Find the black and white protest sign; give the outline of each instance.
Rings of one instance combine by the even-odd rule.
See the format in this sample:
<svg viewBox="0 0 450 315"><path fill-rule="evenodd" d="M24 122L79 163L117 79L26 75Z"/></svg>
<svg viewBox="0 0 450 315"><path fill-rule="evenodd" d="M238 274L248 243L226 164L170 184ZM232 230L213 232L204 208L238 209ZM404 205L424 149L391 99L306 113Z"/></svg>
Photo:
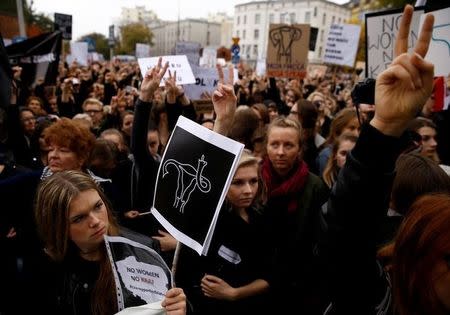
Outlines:
<svg viewBox="0 0 450 315"><path fill-rule="evenodd" d="M170 269L159 254L149 247L137 242L124 237L104 235L105 243L110 261L111 262L116 286L118 305L119 310L130 307L157 302L163 300L167 291L171 288L173 283Z"/></svg>
<svg viewBox="0 0 450 315"><path fill-rule="evenodd" d="M400 25L402 14L402 10L392 10L387 11L365 14L366 22L366 76L370 78L375 78L390 65L394 58L394 49L395 41ZM416 7L412 19L410 29L410 33L408 37L408 52L411 52L418 39L419 22L420 18L424 11L420 8Z"/></svg>
<svg viewBox="0 0 450 315"><path fill-rule="evenodd" d="M55 32L47 33L7 46L6 51L12 65L18 65L22 67L22 72L21 79L28 87L35 83L40 79L43 79L47 85L55 85L58 72L58 68L61 51L61 44L62 38L60 30Z"/></svg>
<svg viewBox="0 0 450 315"><path fill-rule="evenodd" d="M331 24L325 47L325 51L323 61L325 63L335 64L345 66L353 67L354 65L356 54L358 47L361 27L359 25L349 24Z"/></svg>
<svg viewBox="0 0 450 315"><path fill-rule="evenodd" d="M159 167L153 205L151 212L155 217L177 240L201 254L206 255L221 207L236 169L241 154L244 146L240 143L218 134L185 118L180 116L172 134Z"/></svg>
<svg viewBox="0 0 450 315"><path fill-rule="evenodd" d="M54 30L58 32L58 30L62 32L62 38L67 40L71 40L72 38L72 15L63 14L59 13L55 13L54 16Z"/></svg>
<svg viewBox="0 0 450 315"><path fill-rule="evenodd" d="M217 87L219 80L217 69L213 68L205 68L197 66L192 66L192 70L194 74L195 78L195 84L184 85L184 89L185 93L191 100L197 100L202 99L202 94L207 93L212 94ZM238 70L234 68L234 83L238 80ZM223 71L224 73L224 77L228 77L228 68L224 68ZM233 82L229 83L233 84Z"/></svg>

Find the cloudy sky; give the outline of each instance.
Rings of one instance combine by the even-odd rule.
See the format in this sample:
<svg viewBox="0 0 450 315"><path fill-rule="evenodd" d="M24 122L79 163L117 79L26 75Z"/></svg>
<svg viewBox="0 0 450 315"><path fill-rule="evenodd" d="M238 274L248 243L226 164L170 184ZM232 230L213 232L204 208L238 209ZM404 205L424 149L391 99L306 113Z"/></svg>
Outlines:
<svg viewBox="0 0 450 315"><path fill-rule="evenodd" d="M145 6L148 10L153 10L161 20L176 20L179 12L181 18L200 18L205 17L210 13L214 13L219 11L224 12L231 16L234 14L234 5L249 2L248 0L211 0L207 1L181 0L80 0L33 0L33 8L40 13L44 13L53 17L54 12L72 15L73 24L72 39L77 39L81 36L89 33L96 32L108 35L108 26L112 24L114 20L120 17L121 9L123 7ZM341 3L349 2L348 0L335 0L332 2Z"/></svg>

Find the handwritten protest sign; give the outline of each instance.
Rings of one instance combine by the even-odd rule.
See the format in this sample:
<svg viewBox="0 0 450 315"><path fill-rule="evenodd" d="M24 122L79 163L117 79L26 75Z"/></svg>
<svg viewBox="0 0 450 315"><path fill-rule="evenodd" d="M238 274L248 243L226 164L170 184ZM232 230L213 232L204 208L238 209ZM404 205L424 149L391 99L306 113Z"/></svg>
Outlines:
<svg viewBox="0 0 450 315"><path fill-rule="evenodd" d="M170 62L169 63L169 69L173 75L175 71L177 76L176 80L177 84L183 85L195 83L195 78L192 71L191 67L185 55L173 55L171 56L162 56L162 60L163 66L166 61ZM150 69L156 66L158 62L159 57L152 57L148 58L142 58L138 59L139 66L142 74L144 74ZM167 70L165 74L161 81L160 86L164 86L164 79L166 79L170 76Z"/></svg>
<svg viewBox="0 0 450 315"><path fill-rule="evenodd" d="M272 77L303 78L306 74L306 69L307 57L309 49L310 25L308 24L294 24L290 25L282 24L271 24L270 23L267 56L266 76Z"/></svg>
<svg viewBox="0 0 450 315"><path fill-rule="evenodd" d="M197 100L201 99L205 92L212 94L217 87L219 80L217 69L213 68L207 68L197 67L193 66L192 68L195 78L195 84L188 85L184 87L185 93L189 98L193 100ZM238 70L234 68L234 81L238 81ZM228 77L228 69L224 67L224 77Z"/></svg>
<svg viewBox="0 0 450 315"><path fill-rule="evenodd" d="M136 58L143 58L150 57L150 45L146 44L138 43L136 43L136 47L135 52Z"/></svg>
<svg viewBox="0 0 450 315"><path fill-rule="evenodd" d="M430 44L427 55L426 55L425 59L433 63L434 65L434 75L447 77L450 73L450 8L443 9L431 12L434 15L435 19L432 38ZM420 21L420 26L422 26L425 15L422 15Z"/></svg>
<svg viewBox="0 0 450 315"><path fill-rule="evenodd" d="M75 60L79 65L83 66L87 66L88 64L88 43L84 42L71 42L70 44L71 50L71 54L66 57L66 61L70 64L72 64Z"/></svg>
<svg viewBox="0 0 450 315"><path fill-rule="evenodd" d="M153 205L151 212L167 231L180 242L192 248L200 254L206 255L212 238L221 207L226 195L235 171L244 145L207 129L180 115L168 144L159 167L155 191Z"/></svg>
<svg viewBox="0 0 450 315"><path fill-rule="evenodd" d="M394 52L393 52L395 40L398 32L402 15L402 10L391 10L374 13L365 14L366 20L366 76L370 78L375 78L390 65L394 58ZM411 52L418 39L418 35L420 16L423 12L423 9L415 8L410 28L410 33L408 39L408 51Z"/></svg>
<svg viewBox="0 0 450 315"><path fill-rule="evenodd" d="M345 66L353 67L359 42L359 39L361 27L359 25L347 24L331 24L325 47L325 51L323 61L325 63L335 64Z"/></svg>

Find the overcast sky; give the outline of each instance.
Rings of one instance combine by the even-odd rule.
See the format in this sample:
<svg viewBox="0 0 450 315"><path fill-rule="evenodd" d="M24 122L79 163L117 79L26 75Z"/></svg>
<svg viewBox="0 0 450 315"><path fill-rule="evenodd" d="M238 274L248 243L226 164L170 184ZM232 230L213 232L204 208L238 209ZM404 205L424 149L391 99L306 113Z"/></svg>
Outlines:
<svg viewBox="0 0 450 315"><path fill-rule="evenodd" d="M145 6L147 10L153 10L161 20L177 20L179 5L180 18L202 18L207 17L208 13L214 13L220 11L224 11L230 16L234 15L234 5L251 1L246 0L210 0L206 1L196 0L109 0L33 0L33 8L40 13L44 13L53 17L54 12L72 15L73 26L72 31L73 39L77 39L83 35L94 32L101 33L108 36L108 26L112 24L114 19L120 18L121 8L125 7ZM341 3L347 2L350 0L335 0L332 2Z"/></svg>

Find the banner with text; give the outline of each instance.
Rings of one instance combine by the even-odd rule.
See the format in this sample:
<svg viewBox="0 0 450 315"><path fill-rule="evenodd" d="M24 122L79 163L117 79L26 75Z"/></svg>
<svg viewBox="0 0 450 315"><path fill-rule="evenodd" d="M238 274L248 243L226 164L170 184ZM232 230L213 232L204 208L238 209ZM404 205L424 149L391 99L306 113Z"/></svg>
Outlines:
<svg viewBox="0 0 450 315"><path fill-rule="evenodd" d="M162 64L164 65L168 60L169 66L168 70L170 70L173 76L176 71L176 83L180 85L191 84L196 83L195 78L190 65L185 55L174 55L170 56L162 56ZM151 57L149 58L142 58L138 59L138 63L142 74L144 75L149 70L157 65L159 57ZM160 86L164 86L164 79L169 78L169 71L166 71L165 75L161 81Z"/></svg>
<svg viewBox="0 0 450 315"><path fill-rule="evenodd" d="M348 24L331 24L325 47L323 62L333 64L352 67L354 66L357 51L359 42L359 38L361 29L360 25Z"/></svg>
<svg viewBox="0 0 450 315"><path fill-rule="evenodd" d="M374 13L369 13L365 15L366 19L366 77L375 78L390 65L394 58L394 46L402 15L402 10L391 10ZM418 35L420 16L424 13L423 9L415 8L410 28L410 33L408 39L408 51L411 52L418 39Z"/></svg>
<svg viewBox="0 0 450 315"><path fill-rule="evenodd" d="M306 74L306 65L309 48L310 28L310 24L294 24L290 25L282 24L270 24L267 55L266 75L270 77L303 78Z"/></svg>
<svg viewBox="0 0 450 315"><path fill-rule="evenodd" d="M55 85L58 72L59 61L61 52L62 35L61 31L56 31L51 33L47 33L7 46L6 51L10 60L11 65L18 65L23 68L21 77L22 81L26 86L30 86L43 79L46 85Z"/></svg>
<svg viewBox="0 0 450 315"><path fill-rule="evenodd" d="M192 100L196 100L203 99L207 95L211 95L217 87L219 80L217 69L213 68L204 68L197 66L198 67L193 66L192 68L195 78L195 84L192 84L184 86L184 90L186 95ZM232 84L238 80L238 70L234 68L234 82L229 82ZM228 69L224 68L223 70L225 78L228 78Z"/></svg>
<svg viewBox="0 0 450 315"><path fill-rule="evenodd" d="M427 54L425 57L426 60L432 62L434 65L434 76L442 76L446 77L450 75L450 8L446 8L440 10L429 12L433 14L435 19L434 22L432 38L430 44ZM424 15L422 15L420 21L420 27L423 23Z"/></svg>

